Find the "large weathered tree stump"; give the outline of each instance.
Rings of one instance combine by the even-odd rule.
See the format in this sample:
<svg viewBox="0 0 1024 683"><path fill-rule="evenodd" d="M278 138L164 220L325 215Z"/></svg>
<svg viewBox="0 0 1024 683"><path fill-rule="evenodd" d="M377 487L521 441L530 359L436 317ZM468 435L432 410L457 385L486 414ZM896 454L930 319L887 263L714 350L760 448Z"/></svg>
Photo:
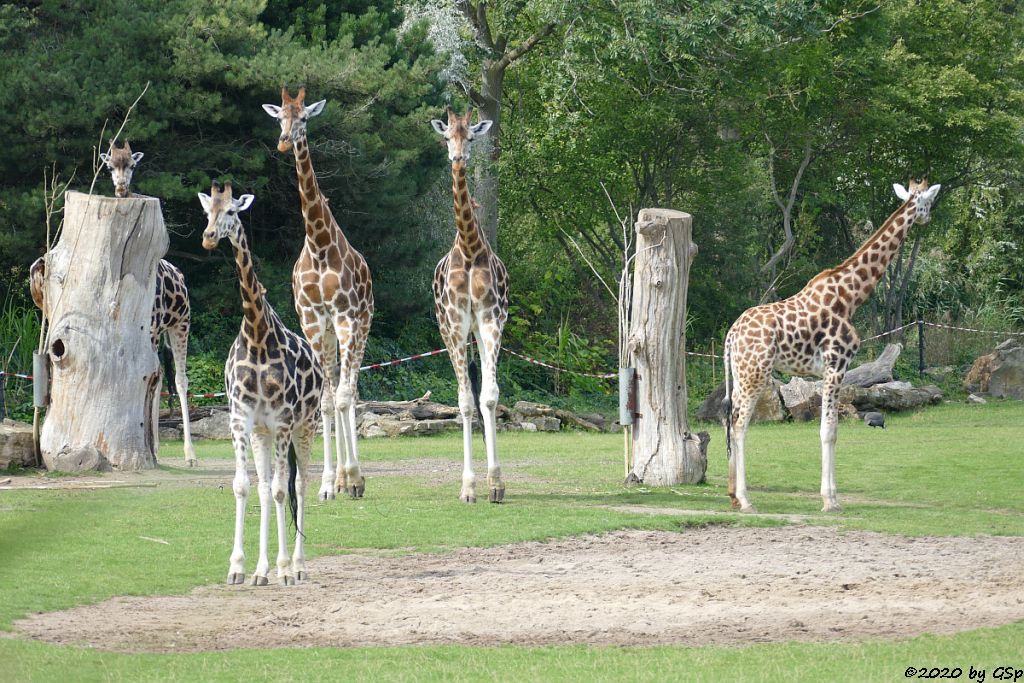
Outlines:
<svg viewBox="0 0 1024 683"><path fill-rule="evenodd" d="M60 240L46 257L44 294L49 322L47 349L51 368L51 398L41 435L41 449L45 465L52 470L137 470L156 466L153 417L159 389L159 362L150 340L150 325L155 287L156 265L169 243L157 198L111 198L68 192L65 201L65 216Z"/></svg>
<svg viewBox="0 0 1024 683"><path fill-rule="evenodd" d="M631 364L636 370L636 417L633 429L633 465L627 481L659 486L702 482L706 476L708 434L690 434L688 425L685 350L686 299L690 266L697 252L697 245L691 241L691 215L682 212L664 209L645 209L640 211L636 225L637 236L630 330L628 344Z"/></svg>

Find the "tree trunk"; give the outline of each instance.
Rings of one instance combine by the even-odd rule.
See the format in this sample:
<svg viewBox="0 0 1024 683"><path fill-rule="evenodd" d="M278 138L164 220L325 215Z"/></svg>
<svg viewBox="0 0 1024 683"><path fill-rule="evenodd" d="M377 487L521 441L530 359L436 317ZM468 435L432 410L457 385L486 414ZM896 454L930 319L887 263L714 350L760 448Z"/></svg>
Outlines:
<svg viewBox="0 0 1024 683"><path fill-rule="evenodd" d="M893 368L903 348L902 344L896 343L890 343L885 348L880 356L874 360L862 364L846 373L843 380L842 384L863 387L869 387L874 385L893 381Z"/></svg>
<svg viewBox="0 0 1024 683"><path fill-rule="evenodd" d="M500 180L498 163L501 155L501 101L503 94L503 83L505 66L491 60L485 60L482 69L482 88L477 102L480 109L478 115L480 120L493 120L492 128L483 139L486 145L486 153L482 155L474 170L474 194L481 207L478 213L479 224L493 250L497 250L498 240L499 208L498 204L500 185Z"/></svg>
<svg viewBox="0 0 1024 683"><path fill-rule="evenodd" d="M60 240L47 256L44 290L49 316L48 354L51 367L51 398L41 436L41 448L45 465L52 470L136 470L155 467L154 417L159 387L159 363L149 338L157 261L167 251L168 239L157 198L118 199L67 192L64 223Z"/></svg>
<svg viewBox="0 0 1024 683"><path fill-rule="evenodd" d="M702 482L705 478L707 435L693 435L688 430L687 391L685 377L685 337L686 303L689 269L698 247L691 240L691 215L667 209L645 209L640 211L636 225L637 236L632 310L628 345L631 363L637 374L637 417L633 428L634 448L633 468L627 480L657 486Z"/></svg>

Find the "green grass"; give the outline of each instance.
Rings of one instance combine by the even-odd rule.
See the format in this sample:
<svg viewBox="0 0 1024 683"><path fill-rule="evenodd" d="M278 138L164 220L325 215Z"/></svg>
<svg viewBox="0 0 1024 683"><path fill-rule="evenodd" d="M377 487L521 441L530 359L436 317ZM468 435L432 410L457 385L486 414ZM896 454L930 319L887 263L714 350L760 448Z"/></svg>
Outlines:
<svg viewBox="0 0 1024 683"><path fill-rule="evenodd" d="M786 643L735 648L662 647L647 649L607 647L494 648L432 647L246 651L173 655L118 655L0 637L5 680L129 680L348 679L458 680L486 678L555 680L668 679L693 680L902 680L907 666L978 666L1021 665L1024 623L944 637L924 636L909 641L832 645ZM308 556L379 550L440 552L460 546L484 546L625 528L678 529L681 524L716 522L774 525L773 519L729 515L722 429L713 426L707 485L656 489L622 487L621 435L560 434L502 434L499 441L508 484L507 505L459 504L458 483L395 475L369 478L367 498L312 505L308 519ZM1024 499L1019 494L1024 477L1024 404L1007 402L980 406L944 405L922 413L890 417L885 432L851 422L840 425L837 476L843 514L819 518L819 449L816 423L755 426L748 437L748 472L752 501L761 512L812 514L814 523L913 535L1024 534ZM234 506L228 474L222 491L211 481L197 487L184 468L164 464L173 481L153 488L7 491L0 493L0 630L22 615L94 602L112 596L184 592L197 585L222 582L230 549ZM450 433L436 438L361 441L363 461L461 460L461 436ZM624 505L708 511L708 516L648 515L616 509ZM200 459L230 458L227 444L199 442ZM181 445L170 443L163 453L178 453ZM246 548L256 542L250 522ZM139 537L165 539L166 546Z"/></svg>

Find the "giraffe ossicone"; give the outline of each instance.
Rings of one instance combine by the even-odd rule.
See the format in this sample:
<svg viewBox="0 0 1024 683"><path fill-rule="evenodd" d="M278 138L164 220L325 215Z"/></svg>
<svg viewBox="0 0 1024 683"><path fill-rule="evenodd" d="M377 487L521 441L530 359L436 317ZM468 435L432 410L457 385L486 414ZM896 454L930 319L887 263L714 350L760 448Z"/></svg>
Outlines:
<svg viewBox="0 0 1024 683"><path fill-rule="evenodd" d="M250 488L247 460L250 445L257 474L260 505L259 554L252 585L268 585L268 544L270 507L275 507L278 538L277 575L281 585L291 585L308 578L304 556L304 502L309 459L318 424L320 400L324 381L322 367L307 340L287 329L265 297L265 290L255 274L253 259L239 214L252 204L253 194L233 198L231 184L219 188L215 183L209 195L199 192L199 199L208 218L202 244L208 251L216 248L221 239L228 238L233 248L240 284L243 317L239 333L229 351L225 367L225 383L229 406L229 422L235 458L233 489L236 499L234 544L229 563L227 584L241 584L245 580L243 539L246 502ZM293 554L288 557L285 501L289 501L296 530Z"/></svg>
<svg viewBox="0 0 1024 683"><path fill-rule="evenodd" d="M358 376L374 311L371 274L364 258L346 239L329 208L327 199L321 192L311 161L306 130L308 120L324 111L325 99L306 107L304 86L293 99L284 86L281 105L265 104L263 110L279 121L281 129L277 150L294 154L305 233L303 247L293 269L292 286L296 309L303 332L323 365L326 381L322 404L324 447L324 467L319 498L326 500L343 491L355 498L364 496L365 480L359 467L355 412L358 395ZM332 425L335 437L333 452L337 466L336 476L332 459Z"/></svg>
<svg viewBox="0 0 1024 683"><path fill-rule="evenodd" d="M453 366L459 387L459 407L463 422L464 469L460 499L468 503L475 502L475 476L472 463L472 423L475 404L467 359L467 345L471 333L475 335L481 362L481 380L479 401L488 465L489 501L495 503L503 502L505 489L496 450L496 410L499 394L496 372L503 328L508 316L508 275L504 264L492 250L479 226L467 182L466 164L474 137L487 131L492 123L486 120L471 124L472 110L461 116L448 107L448 121L431 120L432 129L445 138L452 170L456 236L452 247L435 268L433 290L438 325Z"/></svg>
<svg viewBox="0 0 1024 683"><path fill-rule="evenodd" d="M930 219L930 210L941 186L911 180L908 188L894 183L894 191L903 203L861 247L841 264L818 274L798 293L784 300L750 308L738 317L727 333L724 351L726 394L724 405L729 472L728 489L733 507L745 512L755 511L747 496L745 458L745 437L754 408L774 369L793 375L814 375L823 377L820 438L822 450L821 493L825 513L839 511L835 478L835 450L838 422L838 393L844 376L861 343L852 321L854 313L868 298L903 242L912 224L927 224Z"/></svg>

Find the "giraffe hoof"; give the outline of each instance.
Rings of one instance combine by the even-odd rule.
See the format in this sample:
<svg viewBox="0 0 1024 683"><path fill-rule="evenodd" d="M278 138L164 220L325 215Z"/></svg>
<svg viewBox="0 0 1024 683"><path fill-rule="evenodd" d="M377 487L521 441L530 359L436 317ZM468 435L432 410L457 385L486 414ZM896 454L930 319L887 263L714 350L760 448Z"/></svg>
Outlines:
<svg viewBox="0 0 1024 683"><path fill-rule="evenodd" d="M460 496L460 500L465 503L475 503L476 499L475 495L468 495L464 494Z"/></svg>
<svg viewBox="0 0 1024 683"><path fill-rule="evenodd" d="M842 507L837 503L830 504L825 504L821 511L824 513L838 513L842 512Z"/></svg>
<svg viewBox="0 0 1024 683"><path fill-rule="evenodd" d="M351 487L348 491L352 498L357 499L362 498L364 494L365 488L365 484L355 486Z"/></svg>
<svg viewBox="0 0 1024 683"><path fill-rule="evenodd" d="M227 579L227 585L239 585L244 583L245 579L244 573L230 573Z"/></svg>
<svg viewBox="0 0 1024 683"><path fill-rule="evenodd" d="M329 500L335 499L335 493L332 487L322 487L320 491L318 496L320 500L325 502Z"/></svg>
<svg viewBox="0 0 1024 683"><path fill-rule="evenodd" d="M308 580L309 576L307 571L303 570L299 570L296 574L296 581L304 581Z"/></svg>
<svg viewBox="0 0 1024 683"><path fill-rule="evenodd" d="M744 506L740 508L740 512L746 514L756 514L757 512L754 506L748 504L748 505Z"/></svg>
<svg viewBox="0 0 1024 683"><path fill-rule="evenodd" d="M505 489L503 488L491 488L489 496L489 502L494 503L502 503L504 498Z"/></svg>
<svg viewBox="0 0 1024 683"><path fill-rule="evenodd" d="M268 586L268 580L266 576L253 575L251 583L254 586Z"/></svg>
<svg viewBox="0 0 1024 683"><path fill-rule="evenodd" d="M186 460L186 467L198 467L198 463L196 459L189 459L191 460Z"/></svg>
<svg viewBox="0 0 1024 683"><path fill-rule="evenodd" d="M292 586L296 585L296 580L294 576L290 575L282 575L279 579L280 585L285 586Z"/></svg>

